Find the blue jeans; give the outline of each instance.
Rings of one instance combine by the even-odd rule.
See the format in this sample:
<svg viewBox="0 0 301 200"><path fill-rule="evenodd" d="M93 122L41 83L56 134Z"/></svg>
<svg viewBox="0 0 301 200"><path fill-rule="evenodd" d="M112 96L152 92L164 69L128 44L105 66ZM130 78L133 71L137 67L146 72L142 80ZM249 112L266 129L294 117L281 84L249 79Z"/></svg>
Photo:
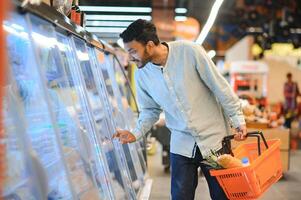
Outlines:
<svg viewBox="0 0 301 200"><path fill-rule="evenodd" d="M209 169L210 171L210 167L202 163L203 158L200 151L198 147L197 147L194 159L171 153L170 157L171 163L171 192L172 200L194 200L195 193L198 183L198 168L200 167L207 181L209 187L211 199L214 200L227 200L226 196L215 177L210 176Z"/></svg>

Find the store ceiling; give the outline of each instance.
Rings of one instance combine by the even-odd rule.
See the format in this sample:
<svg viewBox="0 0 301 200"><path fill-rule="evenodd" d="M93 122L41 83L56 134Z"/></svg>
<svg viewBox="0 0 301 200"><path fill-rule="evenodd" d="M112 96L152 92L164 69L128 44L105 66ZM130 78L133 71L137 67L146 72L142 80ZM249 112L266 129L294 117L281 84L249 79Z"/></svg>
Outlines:
<svg viewBox="0 0 301 200"><path fill-rule="evenodd" d="M93 11L83 10L86 14L86 24L87 30L94 33L107 40L112 41L119 37L119 33L127 27L135 18L139 18L139 16L145 16L145 19L152 19L146 16L151 16L151 12L121 12L116 10L116 11L103 10L99 11ZM166 7L161 7L158 9L168 9L173 10L176 8L184 8L188 9L188 13L176 14L180 16L190 14L188 15L194 16L201 21L206 19L208 17L213 1L211 0L204 0L200 1L196 0L191 1L187 0L172 0L174 6L170 6L171 0L166 0ZM112 0L108 1L104 0L79 0L79 4L80 6L113 7L111 6L128 7L145 7L152 8L154 4L153 5L153 1L147 0ZM96 15L101 15L105 17L96 17ZM119 18L115 15L121 15L121 18ZM164 0L157 0L162 1L164 5ZM202 12L199 11L202 10Z"/></svg>
<svg viewBox="0 0 301 200"><path fill-rule="evenodd" d="M224 1L219 11L215 24L217 26L231 26L231 33L238 39L247 34L261 34L266 33L264 37L274 40L288 42L294 38L300 42L301 29L301 0L290 1L284 0L224 0ZM119 11L103 11L85 11L87 15L87 23L86 25L88 30L97 34L101 37L105 39L113 40L118 38L120 32L125 29L125 27L137 18L143 16L147 19L151 18L151 12L124 12L127 10ZM174 7L168 6L160 8L161 9L187 8L187 13L177 14L175 15L184 15L196 18L200 23L202 27L207 19L211 10L214 0L161 0L164 2L174 2ZM160 1L158 0L109 0L80 0L79 2L80 6L112 6L135 7L152 7L154 1ZM92 18L96 15L102 15L102 18ZM119 19L115 15L122 15ZM276 35L280 35L280 37L276 38ZM166 3L166 5L170 5L170 3Z"/></svg>

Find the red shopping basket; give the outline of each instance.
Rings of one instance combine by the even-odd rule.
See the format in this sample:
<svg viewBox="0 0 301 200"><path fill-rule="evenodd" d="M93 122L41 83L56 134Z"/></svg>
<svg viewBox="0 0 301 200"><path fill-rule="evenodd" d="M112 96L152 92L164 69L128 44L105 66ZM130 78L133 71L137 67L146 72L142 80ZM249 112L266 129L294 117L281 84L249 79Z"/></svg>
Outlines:
<svg viewBox="0 0 301 200"><path fill-rule="evenodd" d="M230 140L234 138L233 135L225 137L223 141L223 146L229 149L232 155L241 160L244 157L248 157L250 162L250 166L227 169L217 170L210 170L210 174L216 177L219 183L223 189L228 198L232 200L241 200L256 199L268 189L272 184L276 182L281 178L282 174L282 168L280 154L280 140L278 139L270 140L266 142L265 138L261 132L253 132L247 134L247 137L257 137L257 142L253 143L243 144L239 145L232 153ZM263 141L264 142L260 142L260 135Z"/></svg>

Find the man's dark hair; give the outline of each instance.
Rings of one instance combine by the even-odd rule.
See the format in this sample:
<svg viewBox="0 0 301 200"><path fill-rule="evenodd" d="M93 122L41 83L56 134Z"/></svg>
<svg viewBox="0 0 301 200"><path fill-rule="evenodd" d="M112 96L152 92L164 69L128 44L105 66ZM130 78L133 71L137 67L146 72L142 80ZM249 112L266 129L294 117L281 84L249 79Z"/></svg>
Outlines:
<svg viewBox="0 0 301 200"><path fill-rule="evenodd" d="M158 45L160 42L158 36L156 32L156 28L152 22L140 19L138 19L129 25L126 30L121 33L120 36L123 40L125 43L135 40L145 45L146 45L148 41L153 41L155 45Z"/></svg>
<svg viewBox="0 0 301 200"><path fill-rule="evenodd" d="M288 72L290 73L287 73L287 76L286 74L287 78L292 78L292 73Z"/></svg>

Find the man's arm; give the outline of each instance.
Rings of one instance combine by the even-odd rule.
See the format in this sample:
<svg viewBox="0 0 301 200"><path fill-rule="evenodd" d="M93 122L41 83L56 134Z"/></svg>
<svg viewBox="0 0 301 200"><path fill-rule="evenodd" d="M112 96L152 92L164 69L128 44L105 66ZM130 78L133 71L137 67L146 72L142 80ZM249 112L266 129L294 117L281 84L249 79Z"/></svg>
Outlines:
<svg viewBox="0 0 301 200"><path fill-rule="evenodd" d="M225 113L230 119L232 125L236 130L237 135L236 139L243 139L246 134L246 127L244 118L241 106L239 99L223 76L219 73L217 68L209 57L208 57L206 52L201 45L195 44L193 47L193 52L195 60L195 66L201 78L210 90L211 90L222 106Z"/></svg>
<svg viewBox="0 0 301 200"><path fill-rule="evenodd" d="M160 107L153 99L143 87L142 85L143 83L136 78L136 89L137 93L138 107L140 112L135 129L131 131L123 130L117 130L113 137L119 138L120 142L123 143L127 143L134 142L144 136L151 128L156 121L158 121L160 113L163 111Z"/></svg>
<svg viewBox="0 0 301 200"><path fill-rule="evenodd" d="M163 111L160 107L153 99L143 87L142 82L137 77L136 82L136 87L137 95L138 107L140 112L136 127L133 131L133 132L138 140L150 130L154 123L158 121L160 113Z"/></svg>

